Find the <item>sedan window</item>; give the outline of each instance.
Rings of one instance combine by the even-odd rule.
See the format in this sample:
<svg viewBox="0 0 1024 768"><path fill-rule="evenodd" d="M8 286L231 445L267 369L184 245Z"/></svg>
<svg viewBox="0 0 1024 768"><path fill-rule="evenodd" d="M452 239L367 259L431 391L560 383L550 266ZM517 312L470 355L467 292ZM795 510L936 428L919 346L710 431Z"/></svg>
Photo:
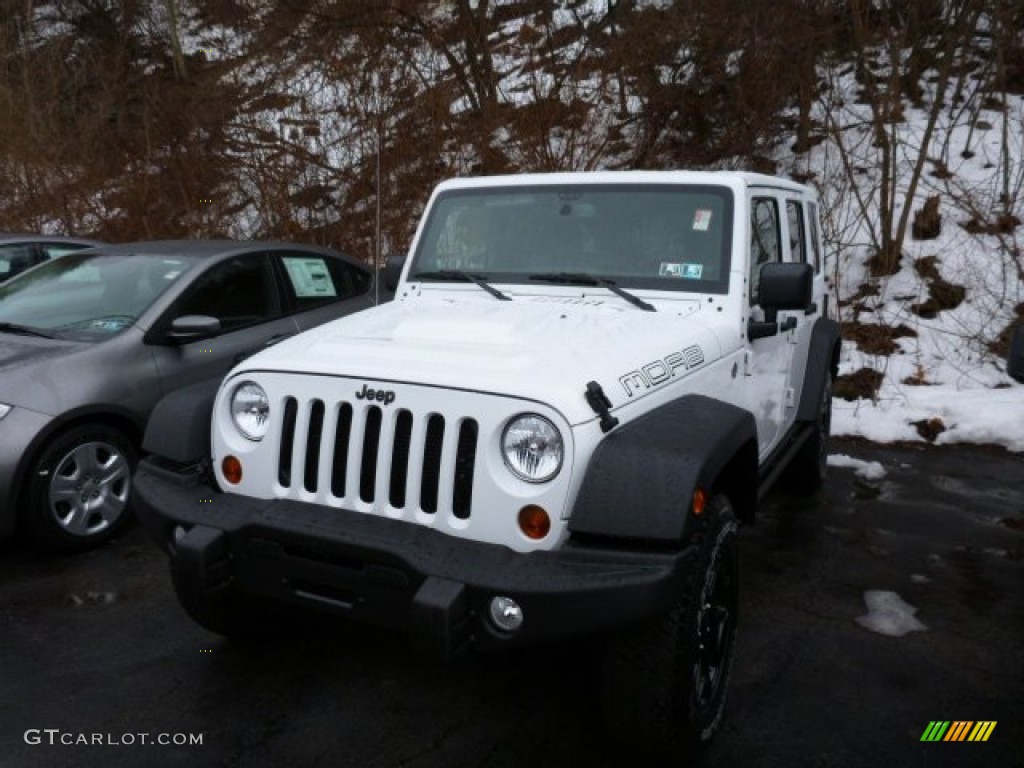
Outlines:
<svg viewBox="0 0 1024 768"><path fill-rule="evenodd" d="M202 315L214 317L221 321L221 330L232 330L268 320L280 314L276 287L268 258L262 254L249 254L235 257L215 265L197 278L194 284L172 310L173 316Z"/></svg>
<svg viewBox="0 0 1024 768"><path fill-rule="evenodd" d="M300 311L324 304L351 298L366 293L371 281L369 273L345 263L338 259L315 253L289 253L280 256L286 276L285 291L291 304Z"/></svg>
<svg viewBox="0 0 1024 768"><path fill-rule="evenodd" d="M94 336L103 336L118 332L129 326L162 294L167 290L190 265L188 260L138 253L93 253L71 254L45 263L38 268L0 286L0 322L27 327Z"/></svg>

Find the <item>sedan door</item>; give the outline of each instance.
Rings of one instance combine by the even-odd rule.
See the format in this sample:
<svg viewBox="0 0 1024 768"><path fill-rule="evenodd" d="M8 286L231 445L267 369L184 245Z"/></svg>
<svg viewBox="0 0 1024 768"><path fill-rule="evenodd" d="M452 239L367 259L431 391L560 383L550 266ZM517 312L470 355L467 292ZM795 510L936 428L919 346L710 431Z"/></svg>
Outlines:
<svg viewBox="0 0 1024 768"><path fill-rule="evenodd" d="M237 363L260 350L296 333L299 329L294 319L283 313L279 288L270 256L266 253L248 253L234 256L216 263L200 274L164 314L147 336L160 373L163 392L166 393L195 382L222 377ZM213 335L195 340L176 338L171 326L176 318L199 315L215 318L220 321L220 330Z"/></svg>

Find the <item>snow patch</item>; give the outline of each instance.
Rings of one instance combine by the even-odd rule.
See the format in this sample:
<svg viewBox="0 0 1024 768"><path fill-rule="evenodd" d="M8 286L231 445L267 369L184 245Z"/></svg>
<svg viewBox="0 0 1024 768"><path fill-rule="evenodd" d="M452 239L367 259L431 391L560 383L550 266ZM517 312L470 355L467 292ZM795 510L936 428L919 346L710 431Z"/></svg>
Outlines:
<svg viewBox="0 0 1024 768"><path fill-rule="evenodd" d="M888 636L900 637L910 632L927 630L927 626L915 618L917 608L903 601L897 593L883 590L868 590L863 594L868 613L855 619L861 626L871 631Z"/></svg>
<svg viewBox="0 0 1024 768"><path fill-rule="evenodd" d="M886 476L886 471L879 462L862 460L843 454L832 454L827 457L827 465L831 467L852 468L857 476L867 480L878 480Z"/></svg>

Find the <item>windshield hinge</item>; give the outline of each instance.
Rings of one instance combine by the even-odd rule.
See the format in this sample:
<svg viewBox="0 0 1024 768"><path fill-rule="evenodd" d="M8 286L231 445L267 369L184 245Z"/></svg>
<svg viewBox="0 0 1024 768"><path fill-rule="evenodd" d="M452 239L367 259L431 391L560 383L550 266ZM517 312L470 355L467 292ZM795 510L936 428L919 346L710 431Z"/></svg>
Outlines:
<svg viewBox="0 0 1024 768"><path fill-rule="evenodd" d="M610 414L611 402L605 394L601 386L595 381L589 381L586 386L585 398L590 406L600 418L600 425L602 432L606 433L619 424L619 420Z"/></svg>

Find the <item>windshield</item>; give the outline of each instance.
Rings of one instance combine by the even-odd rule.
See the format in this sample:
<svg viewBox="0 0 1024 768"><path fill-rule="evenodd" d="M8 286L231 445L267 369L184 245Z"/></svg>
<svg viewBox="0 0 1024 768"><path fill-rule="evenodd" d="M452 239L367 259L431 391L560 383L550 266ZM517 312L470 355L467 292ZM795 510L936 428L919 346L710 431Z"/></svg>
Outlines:
<svg viewBox="0 0 1024 768"><path fill-rule="evenodd" d="M117 252L110 253L93 251L88 253L70 254L44 264L9 281L0 286L0 323L34 329L42 329L57 335L85 338L100 338L114 334L128 327L192 265L190 257Z"/></svg>
<svg viewBox="0 0 1024 768"><path fill-rule="evenodd" d="M726 187L683 185L589 185L456 189L440 196L432 208L417 249L411 273L450 270L464 270L496 282L536 283L539 275L575 272L609 280L626 287L709 293L727 293L733 194Z"/></svg>

